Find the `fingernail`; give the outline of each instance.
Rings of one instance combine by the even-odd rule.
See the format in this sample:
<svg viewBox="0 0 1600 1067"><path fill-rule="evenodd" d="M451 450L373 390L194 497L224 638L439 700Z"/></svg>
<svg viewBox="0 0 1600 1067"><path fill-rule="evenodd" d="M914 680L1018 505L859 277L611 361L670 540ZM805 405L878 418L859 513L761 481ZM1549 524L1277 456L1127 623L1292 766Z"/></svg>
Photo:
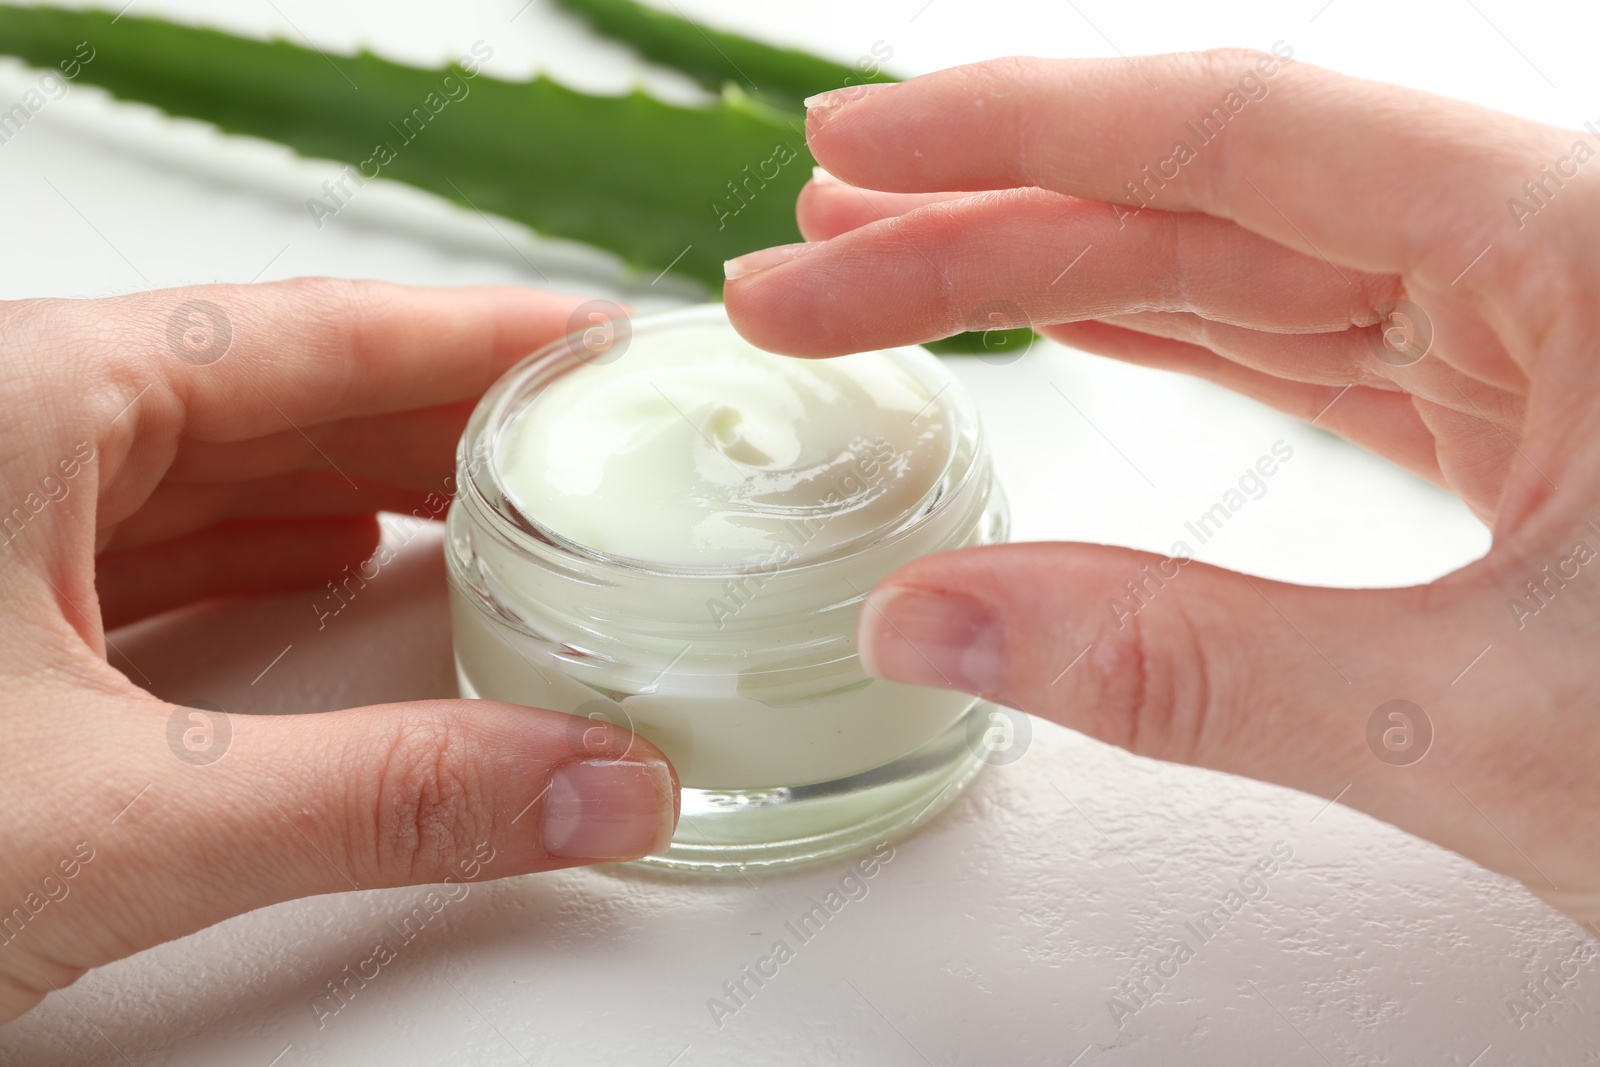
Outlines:
<svg viewBox="0 0 1600 1067"><path fill-rule="evenodd" d="M549 854L570 859L617 860L636 858L665 849L675 828L675 809L670 772L663 762L584 760L563 764L551 774L541 816L543 846Z"/></svg>
<svg viewBox="0 0 1600 1067"><path fill-rule="evenodd" d="M797 243L761 249L725 262L725 280L733 281L759 271L794 259L812 250L818 243Z"/></svg>
<svg viewBox="0 0 1600 1067"><path fill-rule="evenodd" d="M894 681L986 694L998 693L1004 681L1006 666L1004 622L987 604L970 596L893 586L868 594L858 625L858 643L863 668L867 674Z"/></svg>
<svg viewBox="0 0 1600 1067"><path fill-rule="evenodd" d="M809 111L835 108L885 89L892 88L901 83L893 82L876 82L834 89L807 98L802 102Z"/></svg>

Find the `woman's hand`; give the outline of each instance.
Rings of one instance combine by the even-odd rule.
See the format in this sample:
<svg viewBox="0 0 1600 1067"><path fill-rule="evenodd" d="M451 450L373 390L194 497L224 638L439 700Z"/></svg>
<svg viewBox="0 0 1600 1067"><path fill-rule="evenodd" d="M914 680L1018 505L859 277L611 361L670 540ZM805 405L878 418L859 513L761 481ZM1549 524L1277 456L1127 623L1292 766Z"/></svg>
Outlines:
<svg viewBox="0 0 1600 1067"><path fill-rule="evenodd" d="M807 136L826 175L806 188L798 212L808 242L730 262L726 301L740 330L759 345L819 357L1000 326L1031 325L1078 348L1207 378L1334 431L1458 493L1495 532L1488 557L1426 587L1386 590L1317 590L1104 546L1049 544L984 547L921 560L874 590L858 633L868 669L889 679L976 691L1146 755L1257 777L1343 801L1509 874L1585 923L1600 919L1600 670L1593 652L1600 628L1600 240L1600 139L1303 66L1279 55L1231 51L1110 61L1002 60L824 96L810 110ZM1139 611L1113 611L1131 581L1142 590Z"/></svg>
<svg viewBox="0 0 1600 1067"><path fill-rule="evenodd" d="M578 300L513 289L426 290L316 279L250 287L209 287L87 302L45 300L0 304L0 413L8 446L0 463L0 682L10 694L0 707L0 807L0 1022L98 965L268 903L346 889L466 881L645 855L664 846L676 822L677 779L656 748L599 722L573 745L566 716L490 702L437 700L321 714L233 717L226 758L200 766L171 740L191 726L185 711L156 699L106 664L104 629L198 598L319 585L377 547L376 510L439 509L453 487L454 446L476 398L510 363L567 331Z"/></svg>

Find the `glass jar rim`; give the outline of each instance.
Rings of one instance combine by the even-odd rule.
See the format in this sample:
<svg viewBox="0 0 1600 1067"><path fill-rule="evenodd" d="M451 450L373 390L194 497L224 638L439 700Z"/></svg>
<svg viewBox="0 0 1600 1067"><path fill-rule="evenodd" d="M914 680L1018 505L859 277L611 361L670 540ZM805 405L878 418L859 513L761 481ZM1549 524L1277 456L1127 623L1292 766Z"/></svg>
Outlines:
<svg viewBox="0 0 1600 1067"><path fill-rule="evenodd" d="M581 367L598 363L601 355L640 336L686 328L709 327L735 332L723 304L709 302L625 319L620 327L613 323L607 340L595 343L595 326L579 330L538 349L507 370L482 397L469 420L458 449L459 491L472 494L475 503L509 530L590 567L616 568L627 573L685 579L722 579L766 572L774 562L762 556L733 563L679 564L605 552L559 533L522 508L501 478L495 456L509 426L551 383ZM975 432L979 416L964 389L950 389L957 382L930 351L918 345L869 350L897 358L924 383L932 376L948 378L933 390L929 405L940 401L957 413L956 432L943 467L917 502L890 522L809 554L803 552L780 561L785 572L826 565L912 533L937 513L943 501L955 499L980 466L973 454L951 482L952 471L962 459L961 436Z"/></svg>

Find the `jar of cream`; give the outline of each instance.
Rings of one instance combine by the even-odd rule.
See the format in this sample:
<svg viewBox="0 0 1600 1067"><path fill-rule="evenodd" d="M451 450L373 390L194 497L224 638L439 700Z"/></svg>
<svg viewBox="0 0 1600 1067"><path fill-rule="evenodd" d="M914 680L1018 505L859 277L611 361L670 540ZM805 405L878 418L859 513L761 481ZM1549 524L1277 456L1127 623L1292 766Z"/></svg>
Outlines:
<svg viewBox="0 0 1600 1067"><path fill-rule="evenodd" d="M668 851L645 861L688 870L766 866L836 854L881 840L949 802L983 764L978 701L964 694L869 679L861 670L853 639L866 592L901 564L932 552L1004 540L1006 515L971 398L937 360L921 348L899 348L824 360L795 359L758 350L734 332L720 304L645 317L557 342L514 367L485 395L471 418L458 451L458 493L449 514L447 550L457 665L462 694L573 713L570 742L580 755L594 720L605 719L651 740L672 760L683 788L679 828Z"/></svg>

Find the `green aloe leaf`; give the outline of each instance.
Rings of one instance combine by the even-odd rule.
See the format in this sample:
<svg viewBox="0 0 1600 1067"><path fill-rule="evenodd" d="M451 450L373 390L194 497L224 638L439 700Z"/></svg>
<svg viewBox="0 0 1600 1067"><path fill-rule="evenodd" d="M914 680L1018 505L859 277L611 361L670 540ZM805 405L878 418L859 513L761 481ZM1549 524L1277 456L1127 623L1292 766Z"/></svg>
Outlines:
<svg viewBox="0 0 1600 1067"><path fill-rule="evenodd" d="M947 338L925 343L924 347L939 354L988 356L992 359L1009 361L1018 358L1028 350L1037 336L1030 328L1020 328L960 333Z"/></svg>
<svg viewBox="0 0 1600 1067"><path fill-rule="evenodd" d="M281 40L261 41L151 18L0 4L0 51L42 67L57 67L87 41L94 57L80 66L76 79L168 112L213 123L224 131L278 141L305 155L344 162L366 177L404 181L466 206L521 221L542 234L578 239L611 250L640 271L676 270L719 289L724 260L753 249L800 240L792 206L812 167L800 120L734 91L702 108L669 105L638 90L625 96L589 96L542 77L517 83L475 73L483 54L435 71L399 64L368 53L334 56Z"/></svg>
<svg viewBox="0 0 1600 1067"><path fill-rule="evenodd" d="M757 248L799 240L792 207L813 166L799 112L781 110L730 85L712 105L673 106L637 90L621 97L584 94L543 77L516 83L477 73L489 50L480 47L447 68L429 69L395 63L367 52L337 56L282 40L263 41L153 18L0 3L0 51L175 115L208 121L224 131L277 141L304 155L348 164L332 191L313 190L306 207L319 226L370 181L380 177L412 184L468 208L520 221L539 233L583 241L611 251L642 272L678 271L720 291L723 261ZM686 20L644 16L644 9L623 0L582 0L598 28L617 33L651 57L682 65L707 84L724 83L704 47L742 65L766 99L784 99L842 83L852 72L828 61L697 27ZM1023 342L1023 330L1014 341L995 334L964 334L933 343L940 352L981 352ZM0 133L10 137L31 118L26 101L0 114Z"/></svg>
<svg viewBox="0 0 1600 1067"><path fill-rule="evenodd" d="M629 45L644 58L676 68L712 91L733 83L776 107L794 111L798 122L805 97L827 89L851 85L901 80L883 70L880 63L890 55L875 42L870 55L853 68L799 51L704 27L693 21L632 0L557 0L558 5L582 17L595 30ZM976 354L1004 358L1002 354L1025 352L1036 338L1031 330L1024 328L958 334L926 345L942 354Z"/></svg>
<svg viewBox="0 0 1600 1067"><path fill-rule="evenodd" d="M715 92L731 82L778 108L801 114L805 97L833 88L864 83L899 80L881 70L881 61L889 56L880 41L862 64L851 67L797 50L782 48L739 35L708 28L686 18L631 0L557 0L558 5L586 20L596 31L631 45L644 58L676 68Z"/></svg>

